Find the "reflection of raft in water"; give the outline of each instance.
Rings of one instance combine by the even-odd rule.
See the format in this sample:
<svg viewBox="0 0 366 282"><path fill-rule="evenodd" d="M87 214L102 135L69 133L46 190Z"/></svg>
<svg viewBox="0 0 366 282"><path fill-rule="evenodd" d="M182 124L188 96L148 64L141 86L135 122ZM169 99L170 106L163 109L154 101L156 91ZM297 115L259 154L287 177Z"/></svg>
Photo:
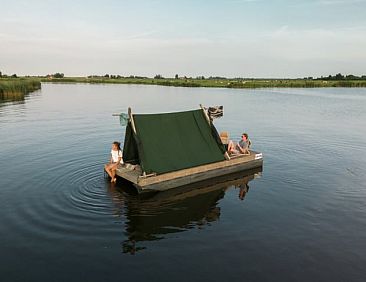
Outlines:
<svg viewBox="0 0 366 282"><path fill-rule="evenodd" d="M138 197L124 197L124 202L126 221L126 234L129 239L123 242L123 248L124 252L131 253L144 249L138 242L157 240L164 239L168 234L182 232L194 228L202 228L218 220L222 212L217 203L224 197L226 190L232 187L248 187L248 182L261 175L261 168L257 168L229 175L222 176L215 179L180 187L159 193L153 193L143 194Z"/></svg>
<svg viewBox="0 0 366 282"><path fill-rule="evenodd" d="M126 164L117 170L117 175L133 183L139 192L152 191L162 191L245 170L263 166L262 153L251 151L251 155L241 155L231 158L227 155L226 150L212 122L208 117L204 109L182 112L155 114L132 114L129 108L129 118L126 130L123 152L123 158Z"/></svg>

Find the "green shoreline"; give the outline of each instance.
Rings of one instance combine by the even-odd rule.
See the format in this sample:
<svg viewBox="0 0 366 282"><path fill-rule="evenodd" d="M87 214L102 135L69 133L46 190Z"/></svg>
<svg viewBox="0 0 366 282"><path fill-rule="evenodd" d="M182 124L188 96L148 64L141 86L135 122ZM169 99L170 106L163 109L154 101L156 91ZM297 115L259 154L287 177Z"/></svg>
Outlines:
<svg viewBox="0 0 366 282"><path fill-rule="evenodd" d="M41 83L40 79L30 78L0 78L0 98L2 99L6 99L15 97L19 96L23 96L27 94L35 91L41 89Z"/></svg>
<svg viewBox="0 0 366 282"><path fill-rule="evenodd" d="M116 78L96 77L67 77L61 78L39 77L24 77L12 78L8 77L6 78L0 78L0 98L3 99L19 96L19 97L37 90L41 89L41 82L54 83L78 83L101 84L124 84L147 85L152 85L178 87L198 87L221 88L247 89L266 88L314 88L337 87L366 87L366 80L332 80L310 79L230 79L220 78L216 79L180 78L176 79L172 78L149 78L133 77Z"/></svg>
<svg viewBox="0 0 366 282"><path fill-rule="evenodd" d="M148 78L97 78L75 77L67 77L63 78L41 78L41 82L62 83L87 83L96 84L100 83L121 84L156 85L162 86L185 87L203 87L226 88L236 88L240 89L245 88L311 88L336 87L366 87L366 80L320 80L316 79L312 80L306 79L190 79L158 78L160 79Z"/></svg>

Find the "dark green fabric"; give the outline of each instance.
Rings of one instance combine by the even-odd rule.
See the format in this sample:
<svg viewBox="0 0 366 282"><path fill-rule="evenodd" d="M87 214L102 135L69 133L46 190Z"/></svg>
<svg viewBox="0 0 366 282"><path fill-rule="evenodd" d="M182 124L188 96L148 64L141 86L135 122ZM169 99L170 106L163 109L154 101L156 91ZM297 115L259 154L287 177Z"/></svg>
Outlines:
<svg viewBox="0 0 366 282"><path fill-rule="evenodd" d="M127 123L124 143L123 152L123 161L128 163L135 164L139 164L140 162L138 151L137 143L134 136L131 124L130 122Z"/></svg>
<svg viewBox="0 0 366 282"><path fill-rule="evenodd" d="M200 165L224 160L224 154L225 150L220 140L216 139L218 135L214 126L208 123L202 110L192 110L194 111L160 114L137 114L133 115L135 125L137 133L134 140L127 136L133 133L130 123L126 129L126 136L124 148L124 160L136 158L136 148L137 148L141 166L144 172L149 173L163 173L192 167Z"/></svg>

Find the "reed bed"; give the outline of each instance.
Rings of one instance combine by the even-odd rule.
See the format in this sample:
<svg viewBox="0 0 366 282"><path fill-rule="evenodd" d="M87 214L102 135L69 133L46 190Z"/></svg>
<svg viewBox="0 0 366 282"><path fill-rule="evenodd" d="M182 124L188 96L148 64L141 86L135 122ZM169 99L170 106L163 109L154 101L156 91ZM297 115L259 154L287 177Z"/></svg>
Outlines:
<svg viewBox="0 0 366 282"><path fill-rule="evenodd" d="M40 89L41 88L41 84L40 80L34 79L23 78L5 79L1 78L3 79L0 79L0 95L4 96L15 95L24 95Z"/></svg>

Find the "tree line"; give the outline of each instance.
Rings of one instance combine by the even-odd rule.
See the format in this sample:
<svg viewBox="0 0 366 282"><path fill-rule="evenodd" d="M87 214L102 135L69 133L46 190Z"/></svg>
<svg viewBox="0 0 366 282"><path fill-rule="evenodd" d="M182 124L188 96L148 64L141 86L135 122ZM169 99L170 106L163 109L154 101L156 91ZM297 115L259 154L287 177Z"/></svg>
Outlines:
<svg viewBox="0 0 366 282"><path fill-rule="evenodd" d="M358 76L350 74L348 75L343 75L340 73L339 73L335 75L334 76L330 75L326 77L321 76L320 78L317 78L317 80L366 80L366 75Z"/></svg>
<svg viewBox="0 0 366 282"><path fill-rule="evenodd" d="M334 75L322 76L317 78L313 78L312 76L301 78L307 80L318 80L331 81L354 80L366 80L366 75L361 75L359 76L351 74L345 75L338 73ZM237 81L244 80L264 80L262 79L271 80L275 80L277 79L255 78L257 79L251 78L246 78L242 77L230 78L219 76L211 76L207 77L203 76L196 76L195 78L186 76L180 76L177 74L175 74L174 79L181 79L188 80L186 79L194 80L192 79L201 80L239 80ZM149 79L149 77L144 76L132 75L126 76L111 74L106 74L104 75L88 75L87 78L108 79L124 79L128 78L133 79ZM63 78L65 77L64 73L58 72L52 74L48 74L45 76L40 76L38 77L55 78ZM0 71L0 78L18 78L17 74L8 75ZM152 78L157 79L171 79L160 74L157 74ZM284 78L280 78L278 79L285 80ZM288 80L292 80L289 77Z"/></svg>
<svg viewBox="0 0 366 282"><path fill-rule="evenodd" d="M6 77L16 78L19 77L15 74L9 75L2 73L2 71L0 71L0 78L8 78Z"/></svg>

